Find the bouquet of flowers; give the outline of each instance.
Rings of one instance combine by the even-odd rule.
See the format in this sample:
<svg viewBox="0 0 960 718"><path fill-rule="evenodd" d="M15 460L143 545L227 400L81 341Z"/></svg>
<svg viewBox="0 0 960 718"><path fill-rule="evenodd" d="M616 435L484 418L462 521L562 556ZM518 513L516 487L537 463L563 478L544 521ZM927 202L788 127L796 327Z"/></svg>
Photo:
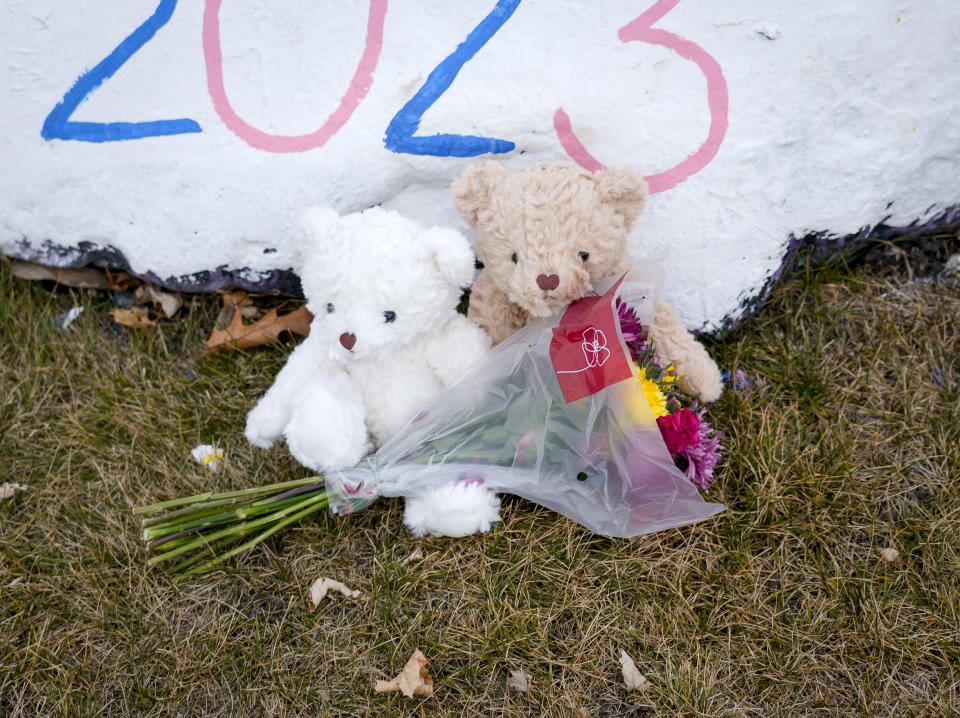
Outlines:
<svg viewBox="0 0 960 718"><path fill-rule="evenodd" d="M698 407L698 402L680 391L677 378L672 366L663 367L654 349L646 341L643 327L632 308L618 298L616 305L623 340L629 351L644 392L644 396L651 408L668 451L689 480L706 493L713 480L714 469L719 460L722 447L719 442L721 433L712 428L705 418L706 409Z"/></svg>
<svg viewBox="0 0 960 718"><path fill-rule="evenodd" d="M671 366L663 367L645 340L643 327L652 322L658 281L635 269L599 288L604 293L573 302L562 315L532 323L482 356L363 464L311 478L242 491L177 499L136 510L140 514L159 514L144 521L144 538L157 553L150 563L179 559L172 571L198 573L255 545L285 526L327 507L342 516L361 509L380 496L414 496L428 488L457 481L482 482L496 491L519 495L566 515L595 532L614 537L629 537L699 521L723 510L723 505L706 502L698 489L707 490L719 455L719 435L707 424L703 410L681 392Z"/></svg>

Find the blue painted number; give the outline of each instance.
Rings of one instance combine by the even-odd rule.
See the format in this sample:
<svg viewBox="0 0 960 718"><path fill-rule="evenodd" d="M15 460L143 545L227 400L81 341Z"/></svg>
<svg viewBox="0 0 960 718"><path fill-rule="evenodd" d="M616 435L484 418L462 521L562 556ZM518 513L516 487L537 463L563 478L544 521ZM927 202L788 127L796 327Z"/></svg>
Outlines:
<svg viewBox="0 0 960 718"><path fill-rule="evenodd" d="M392 119L385 132L384 145L393 152L423 155L469 157L487 153L506 153L514 149L515 144L506 140L468 135L444 134L422 137L413 136L419 127L423 115L450 86L465 63L472 59L476 54L512 15L521 0L499 0L496 6L470 33L451 55L446 58L434 69L418 92Z"/></svg>
<svg viewBox="0 0 960 718"><path fill-rule="evenodd" d="M161 0L154 14L126 38L104 59L92 69L84 73L64 96L63 100L54 107L46 118L41 131L42 137L47 140L57 139L96 142L131 140L155 136L202 132L201 126L192 119L180 119L140 122L120 122L102 123L70 121L70 117L82 101L120 68L129 58L154 37L157 31L169 21L177 5L177 0Z"/></svg>

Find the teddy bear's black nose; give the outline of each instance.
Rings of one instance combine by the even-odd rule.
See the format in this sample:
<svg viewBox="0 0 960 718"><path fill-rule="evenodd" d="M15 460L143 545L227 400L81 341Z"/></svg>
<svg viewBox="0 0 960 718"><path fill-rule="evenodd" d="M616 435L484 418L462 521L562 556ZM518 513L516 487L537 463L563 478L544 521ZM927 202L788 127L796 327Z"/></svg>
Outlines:
<svg viewBox="0 0 960 718"><path fill-rule="evenodd" d="M342 346L348 350L352 350L356 342L356 337L353 333L345 332L340 335L339 340Z"/></svg>
<svg viewBox="0 0 960 718"><path fill-rule="evenodd" d="M552 274L548 276L544 274L540 274L537 278L537 283L540 288L545 291L556 289L559 285L560 281L558 275Z"/></svg>

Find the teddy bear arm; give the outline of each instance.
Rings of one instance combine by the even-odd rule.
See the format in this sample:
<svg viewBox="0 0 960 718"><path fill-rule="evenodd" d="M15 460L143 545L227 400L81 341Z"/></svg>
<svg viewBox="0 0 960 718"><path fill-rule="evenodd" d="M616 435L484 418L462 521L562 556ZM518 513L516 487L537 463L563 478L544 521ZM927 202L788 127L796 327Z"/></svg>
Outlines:
<svg viewBox="0 0 960 718"><path fill-rule="evenodd" d="M686 328L665 301L659 300L656 306L653 324L649 331L649 338L664 364L674 364L679 378L680 386L685 392L706 402L714 401L719 398L722 391L722 378L718 367L706 350Z"/></svg>
<svg viewBox="0 0 960 718"><path fill-rule="evenodd" d="M493 346L489 336L478 326L462 315L456 313L443 330L434 337L425 348L425 358L428 365L444 385L449 384L462 375L465 368L477 360Z"/></svg>
<svg viewBox="0 0 960 718"><path fill-rule="evenodd" d="M468 318L483 329L492 339L494 344L498 344L524 326L529 322L530 316L526 311L509 300L506 294L495 286L485 271L481 272L471 290Z"/></svg>
<svg viewBox="0 0 960 718"><path fill-rule="evenodd" d="M263 448L269 448L282 436L285 426L289 423L292 411L305 387L315 375L330 369L330 363L318 341L309 336L296 347L266 393L249 413L246 421L245 436L253 445Z"/></svg>

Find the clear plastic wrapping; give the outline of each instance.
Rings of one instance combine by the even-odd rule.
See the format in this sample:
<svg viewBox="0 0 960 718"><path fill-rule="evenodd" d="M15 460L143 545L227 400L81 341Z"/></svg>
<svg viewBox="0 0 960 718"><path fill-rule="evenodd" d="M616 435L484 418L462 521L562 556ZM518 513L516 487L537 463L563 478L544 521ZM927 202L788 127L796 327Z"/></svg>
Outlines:
<svg viewBox="0 0 960 718"><path fill-rule="evenodd" d="M636 372L623 370L623 360L629 361L614 306L617 298L631 306L641 323L650 324L658 290L657 282L636 269L598 289L604 294L572 304L565 313L528 325L481 357L362 465L326 475L333 512L343 515L362 508L379 496L414 496L433 486L458 481L479 481L498 492L518 495L563 514L600 535L630 537L698 521L724 510L723 504L708 503L675 464L667 450Z"/></svg>

